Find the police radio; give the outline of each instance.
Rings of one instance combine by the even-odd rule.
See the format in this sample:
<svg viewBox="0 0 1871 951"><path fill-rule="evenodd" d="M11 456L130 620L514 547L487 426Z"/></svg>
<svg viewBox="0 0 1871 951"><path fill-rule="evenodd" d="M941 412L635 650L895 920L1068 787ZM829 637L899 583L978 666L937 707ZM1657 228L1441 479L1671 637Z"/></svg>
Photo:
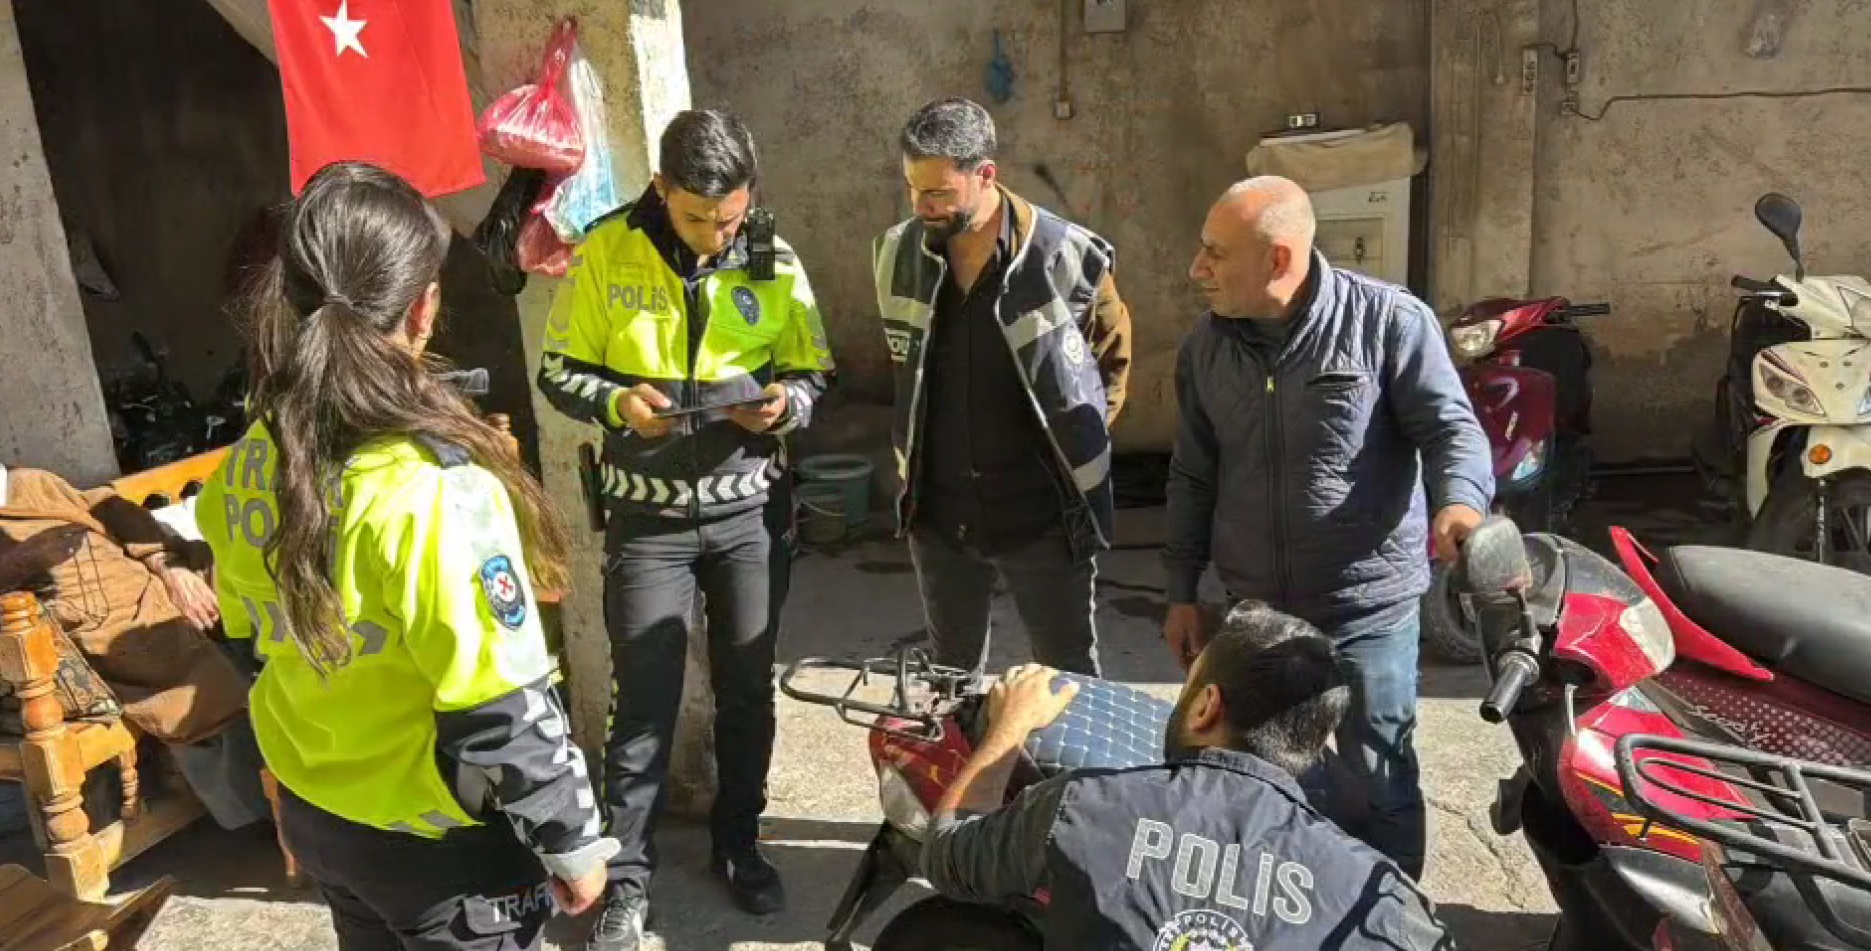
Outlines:
<svg viewBox="0 0 1871 951"><path fill-rule="evenodd" d="M749 250L749 260L748 271L751 278L758 281L771 281L775 276L776 241L775 234L775 218L773 212L763 207L757 207L749 211L746 224Z"/></svg>

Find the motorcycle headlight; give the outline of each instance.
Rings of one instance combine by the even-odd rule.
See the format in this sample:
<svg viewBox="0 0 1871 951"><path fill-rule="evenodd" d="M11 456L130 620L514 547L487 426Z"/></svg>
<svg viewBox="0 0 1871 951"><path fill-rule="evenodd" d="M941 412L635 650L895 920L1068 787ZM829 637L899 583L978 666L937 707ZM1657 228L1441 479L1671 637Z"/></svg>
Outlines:
<svg viewBox="0 0 1871 951"><path fill-rule="evenodd" d="M1803 412L1814 414L1822 414L1822 407L1811 389L1799 381L1767 364L1763 363L1762 368L1763 381L1766 389L1770 394Z"/></svg>
<svg viewBox="0 0 1871 951"><path fill-rule="evenodd" d="M1676 656L1673 634L1665 617L1653 601L1647 597L1621 612L1619 625L1653 665L1653 673L1661 672L1669 668Z"/></svg>
<svg viewBox="0 0 1871 951"><path fill-rule="evenodd" d="M1451 348L1458 357L1471 360L1483 357L1492 351L1503 322L1497 318L1466 325L1455 326L1450 331Z"/></svg>
<svg viewBox="0 0 1871 951"><path fill-rule="evenodd" d="M1509 476L1509 481L1516 483L1531 479L1540 473L1546 464L1549 442L1544 440L1534 444L1527 453L1516 465Z"/></svg>
<svg viewBox="0 0 1871 951"><path fill-rule="evenodd" d="M929 811L923 804L912 787L897 768L887 765L879 765L878 772L880 791L880 801L885 819L889 824L915 841L922 841L931 819Z"/></svg>

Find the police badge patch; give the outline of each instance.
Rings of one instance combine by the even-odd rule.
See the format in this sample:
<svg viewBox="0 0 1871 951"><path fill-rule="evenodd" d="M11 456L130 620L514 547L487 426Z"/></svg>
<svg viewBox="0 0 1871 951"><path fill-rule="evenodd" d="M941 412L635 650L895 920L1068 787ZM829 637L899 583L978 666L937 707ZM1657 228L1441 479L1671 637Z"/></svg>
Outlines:
<svg viewBox="0 0 1871 951"><path fill-rule="evenodd" d="M1152 946L1152 951L1253 951L1253 946L1243 926L1225 914L1204 910L1192 910L1179 913L1160 929Z"/></svg>
<svg viewBox="0 0 1871 951"><path fill-rule="evenodd" d="M496 555L485 562L480 568L479 577L485 598L495 619L503 626L511 630L518 630L527 619L527 605L524 590L509 558L504 555Z"/></svg>
<svg viewBox="0 0 1871 951"><path fill-rule="evenodd" d="M750 327L759 323L761 313L760 305L756 294L750 288L742 286L734 288L731 295L734 303L741 316Z"/></svg>

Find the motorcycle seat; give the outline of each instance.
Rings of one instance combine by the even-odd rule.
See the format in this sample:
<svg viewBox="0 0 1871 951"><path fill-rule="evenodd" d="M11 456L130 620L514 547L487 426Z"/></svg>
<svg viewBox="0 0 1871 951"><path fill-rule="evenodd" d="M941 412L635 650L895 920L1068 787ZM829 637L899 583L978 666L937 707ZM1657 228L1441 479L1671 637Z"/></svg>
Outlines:
<svg viewBox="0 0 1871 951"><path fill-rule="evenodd" d="M1788 675L1862 702L1871 703L1871 578L1848 570L1760 552L1704 546L1678 546L1665 551L1655 576L1660 587L1688 617L1777 673Z"/></svg>
<svg viewBox="0 0 1871 951"><path fill-rule="evenodd" d="M1059 679L1079 683L1079 693L1065 711L1053 724L1032 734L1024 749L1026 757L1045 779L1066 771L1090 768L1115 769L1162 763L1162 745L1171 707L1169 703L1137 689L1117 682L1073 674L1061 674Z"/></svg>

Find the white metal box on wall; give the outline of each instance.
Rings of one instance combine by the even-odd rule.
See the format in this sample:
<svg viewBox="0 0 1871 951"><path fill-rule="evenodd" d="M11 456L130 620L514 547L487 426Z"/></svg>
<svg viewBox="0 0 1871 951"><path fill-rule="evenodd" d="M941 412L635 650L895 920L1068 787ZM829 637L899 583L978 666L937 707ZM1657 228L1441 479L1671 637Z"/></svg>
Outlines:
<svg viewBox="0 0 1871 951"><path fill-rule="evenodd" d="M1318 221L1317 246L1332 264L1405 286L1410 275L1411 179L1423 166L1425 157L1416 152L1410 126L1397 123L1369 128L1268 136L1247 154L1248 171L1254 175L1282 175L1308 189Z"/></svg>
<svg viewBox="0 0 1871 951"><path fill-rule="evenodd" d="M1311 193L1318 224L1317 245L1329 261L1340 266L1401 285L1407 284L1410 267L1410 178Z"/></svg>

